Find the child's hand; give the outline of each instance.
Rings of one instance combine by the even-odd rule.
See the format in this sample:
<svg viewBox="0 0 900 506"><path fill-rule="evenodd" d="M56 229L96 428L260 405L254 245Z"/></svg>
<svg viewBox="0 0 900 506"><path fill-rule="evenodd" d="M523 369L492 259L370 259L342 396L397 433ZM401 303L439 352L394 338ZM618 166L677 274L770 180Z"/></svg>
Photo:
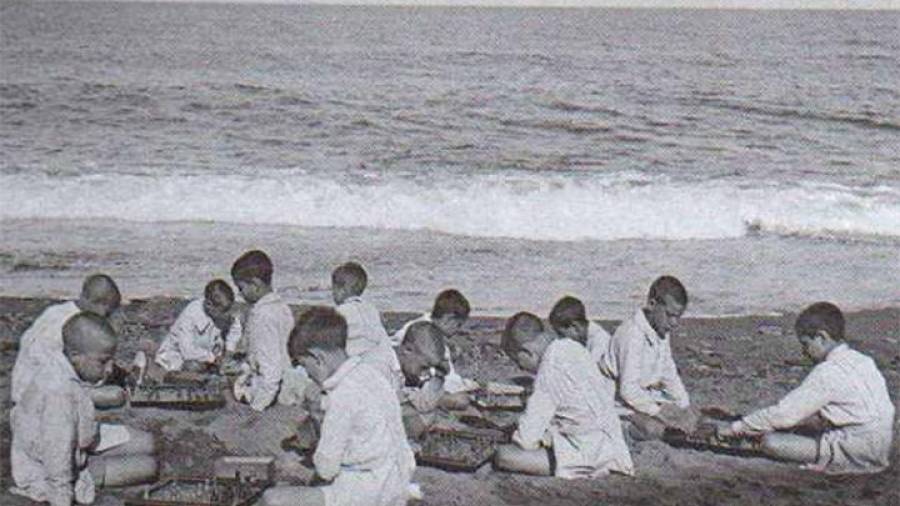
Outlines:
<svg viewBox="0 0 900 506"><path fill-rule="evenodd" d="M671 404L663 404L657 417L668 427L674 428L688 434L693 433L696 428L697 421L697 417L690 408L683 409Z"/></svg>
<svg viewBox="0 0 900 506"><path fill-rule="evenodd" d="M739 436L733 429L731 423L720 422L716 424L716 434L717 438L722 439L731 439L735 438Z"/></svg>

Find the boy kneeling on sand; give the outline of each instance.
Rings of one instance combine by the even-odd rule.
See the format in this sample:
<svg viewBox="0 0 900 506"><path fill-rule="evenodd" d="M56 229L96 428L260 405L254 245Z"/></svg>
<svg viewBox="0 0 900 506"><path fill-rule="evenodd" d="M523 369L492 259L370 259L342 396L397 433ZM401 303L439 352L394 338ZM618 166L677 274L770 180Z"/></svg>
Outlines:
<svg viewBox="0 0 900 506"><path fill-rule="evenodd" d="M347 325L343 317L331 309L315 308L310 310L292 331L289 346L292 359L302 365L313 379L326 393L323 402L324 412L320 437L313 458L317 475L332 484L319 487L278 487L268 490L263 496L261 503L268 506L321 505L361 505L384 506L406 504L415 461L404 432L398 398L386 378L356 357L349 357L346 351Z"/></svg>
<svg viewBox="0 0 900 506"><path fill-rule="evenodd" d="M831 303L821 302L807 307L795 321L795 332L805 354L817 364L799 386L788 394L776 405L754 412L727 426L720 427L718 433L722 438L763 434L760 450L772 457L805 464L812 469L832 474L878 472L888 467L893 433L894 406L889 396L884 378L871 358L849 347L845 340L845 322L841 311ZM830 426L816 438L784 431L816 414Z"/></svg>
<svg viewBox="0 0 900 506"><path fill-rule="evenodd" d="M74 501L88 505L95 499L95 487L132 485L152 481L157 473L153 436L148 433L120 425L98 424L90 392L91 386L103 380L111 368L117 342L116 334L105 320L95 314L81 313L70 318L63 327L64 355L52 357L44 362L22 392L22 397L11 412L12 443L11 448L12 475L15 485L10 491L38 502L48 501L53 506L70 506Z"/></svg>
<svg viewBox="0 0 900 506"><path fill-rule="evenodd" d="M503 335L502 348L522 369L537 374L532 392L513 438L514 445L499 446L494 465L499 469L537 475L551 475L568 479L601 477L612 472L633 475L633 465L614 406L612 393L584 346L572 338L561 337L545 332L540 319L529 313L519 313L509 320Z"/></svg>

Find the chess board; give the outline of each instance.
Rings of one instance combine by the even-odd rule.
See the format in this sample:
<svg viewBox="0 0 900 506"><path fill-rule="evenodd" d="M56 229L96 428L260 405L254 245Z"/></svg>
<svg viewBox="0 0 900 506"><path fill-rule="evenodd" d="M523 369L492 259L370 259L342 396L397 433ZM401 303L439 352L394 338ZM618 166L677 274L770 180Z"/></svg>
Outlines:
<svg viewBox="0 0 900 506"><path fill-rule="evenodd" d="M269 482L253 481L247 479L233 478L228 479L218 478L214 479L194 478L173 478L149 487L139 496L130 497L125 499L125 506L250 506L254 504L268 486Z"/></svg>
<svg viewBox="0 0 900 506"><path fill-rule="evenodd" d="M171 384L135 386L128 390L129 404L133 407L152 407L168 409L191 410L206 410L217 409L225 406L226 401L220 384L213 383L204 385L175 385Z"/></svg>
<svg viewBox="0 0 900 506"><path fill-rule="evenodd" d="M461 471L470 472L474 471L489 461L493 456L498 445L508 441L508 436L499 431L483 430L462 430L432 429L424 434L420 442L420 450L417 456L417 460L420 464L452 471Z"/></svg>
<svg viewBox="0 0 900 506"><path fill-rule="evenodd" d="M480 390L473 393L472 401L477 408L489 411L493 410L510 411L523 411L526 405L523 394L499 394Z"/></svg>

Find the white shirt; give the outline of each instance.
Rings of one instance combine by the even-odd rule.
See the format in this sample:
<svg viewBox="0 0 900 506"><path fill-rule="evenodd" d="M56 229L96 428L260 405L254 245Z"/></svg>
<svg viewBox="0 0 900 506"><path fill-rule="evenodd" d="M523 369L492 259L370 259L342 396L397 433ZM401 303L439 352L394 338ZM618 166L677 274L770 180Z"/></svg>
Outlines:
<svg viewBox="0 0 900 506"><path fill-rule="evenodd" d="M403 379L399 362L391 344L391 340L383 326L379 312L374 305L358 296L349 298L335 309L345 318L348 326L348 333L346 349L349 356L361 356L363 361L380 372L397 390L400 386L399 381Z"/></svg>
<svg viewBox="0 0 900 506"><path fill-rule="evenodd" d="M448 371L444 379L444 391L451 394L469 391L478 388L478 383L460 376L455 369L452 359L452 355L449 344L445 341L445 352L444 357L448 365ZM429 313L406 323L394 334L390 338L394 347L399 346L402 342L409 328L414 324L420 322L432 322L432 315Z"/></svg>
<svg viewBox="0 0 900 506"><path fill-rule="evenodd" d="M608 349L605 354L595 352L591 355L600 357L599 367L603 374L617 383L619 397L628 408L652 416L658 415L661 403L672 402L683 408L689 406L689 397L680 377L672 355L669 338L662 339L648 322L642 309L638 309L631 319L624 321L618 328L610 340Z"/></svg>
<svg viewBox="0 0 900 506"><path fill-rule="evenodd" d="M215 361L225 348L233 352L241 336L240 318L234 318L226 336L227 340L223 337L223 333L203 309L204 299L197 299L188 304L175 321L156 353L155 361L165 369L169 371L181 370L184 362L189 360L210 363Z"/></svg>
<svg viewBox="0 0 900 506"><path fill-rule="evenodd" d="M93 483L89 472L85 469L87 449L93 445L98 435L94 406L85 384L81 382L68 360L61 353L42 362L38 370L22 391L21 399L11 411L11 429L12 433L11 456L12 475L16 486L12 491L36 501L49 501L52 506L70 506L74 499L86 504L93 501Z"/></svg>
<svg viewBox="0 0 900 506"><path fill-rule="evenodd" d="M284 374L292 368L287 349L288 340L294 324L293 312L277 293L271 292L260 299L251 307L244 330L248 349L248 363L251 369L247 379L249 385L243 392L244 397L254 410L263 411L275 400Z"/></svg>
<svg viewBox="0 0 900 506"><path fill-rule="evenodd" d="M825 360L815 366L801 384L789 393L776 405L753 412L732 425L737 433L760 433L789 428L817 413L836 427L857 426L889 427L893 421L895 408L889 396L885 380L871 358L850 348L844 343L830 351Z"/></svg>
<svg viewBox="0 0 900 506"><path fill-rule="evenodd" d="M67 320L81 312L74 301L48 306L23 334L20 339L18 352L11 376L11 399L13 403L18 403L22 398L22 393L38 370L42 362L52 356L58 358L63 357L63 342L62 329Z"/></svg>
<svg viewBox="0 0 900 506"><path fill-rule="evenodd" d="M623 435L620 421L615 412L613 393L610 383L602 377L586 348L572 339L557 339L549 344L541 360L532 393L528 400L525 412L518 422L518 426L512 440L523 448L531 450L538 449L547 432L550 436L557 464L556 475L564 478L595 477L607 474L612 471L633 475L633 464Z"/></svg>
<svg viewBox="0 0 900 506"><path fill-rule="evenodd" d="M360 357L350 357L322 384L327 394L323 399L324 415L319 442L313 460L318 475L327 480L334 480L331 486L325 486L326 504L363 504L377 506L406 504L408 486L415 466L414 456L407 441L395 392L380 374L361 362Z"/></svg>

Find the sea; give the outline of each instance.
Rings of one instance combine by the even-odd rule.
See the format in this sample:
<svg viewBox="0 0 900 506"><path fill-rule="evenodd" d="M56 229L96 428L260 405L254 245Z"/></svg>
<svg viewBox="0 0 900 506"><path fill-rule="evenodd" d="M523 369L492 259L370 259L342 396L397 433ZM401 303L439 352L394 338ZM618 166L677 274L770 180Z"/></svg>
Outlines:
<svg viewBox="0 0 900 506"><path fill-rule="evenodd" d="M346 259L362 260L370 271L372 296L386 309L426 309L438 289L461 286L480 312L501 314L522 309L545 311L566 292L583 297L593 314L621 318L639 304L654 276L670 272L686 280L696 315L784 312L823 298L851 308L900 306L900 11L776 11L578 8L380 7L262 4L3 1L0 15L0 294L70 296L85 273L104 269L120 277L135 296L197 294L210 276L227 276L231 259L247 247L271 250L284 292L300 300L327 301L330 269Z"/></svg>

